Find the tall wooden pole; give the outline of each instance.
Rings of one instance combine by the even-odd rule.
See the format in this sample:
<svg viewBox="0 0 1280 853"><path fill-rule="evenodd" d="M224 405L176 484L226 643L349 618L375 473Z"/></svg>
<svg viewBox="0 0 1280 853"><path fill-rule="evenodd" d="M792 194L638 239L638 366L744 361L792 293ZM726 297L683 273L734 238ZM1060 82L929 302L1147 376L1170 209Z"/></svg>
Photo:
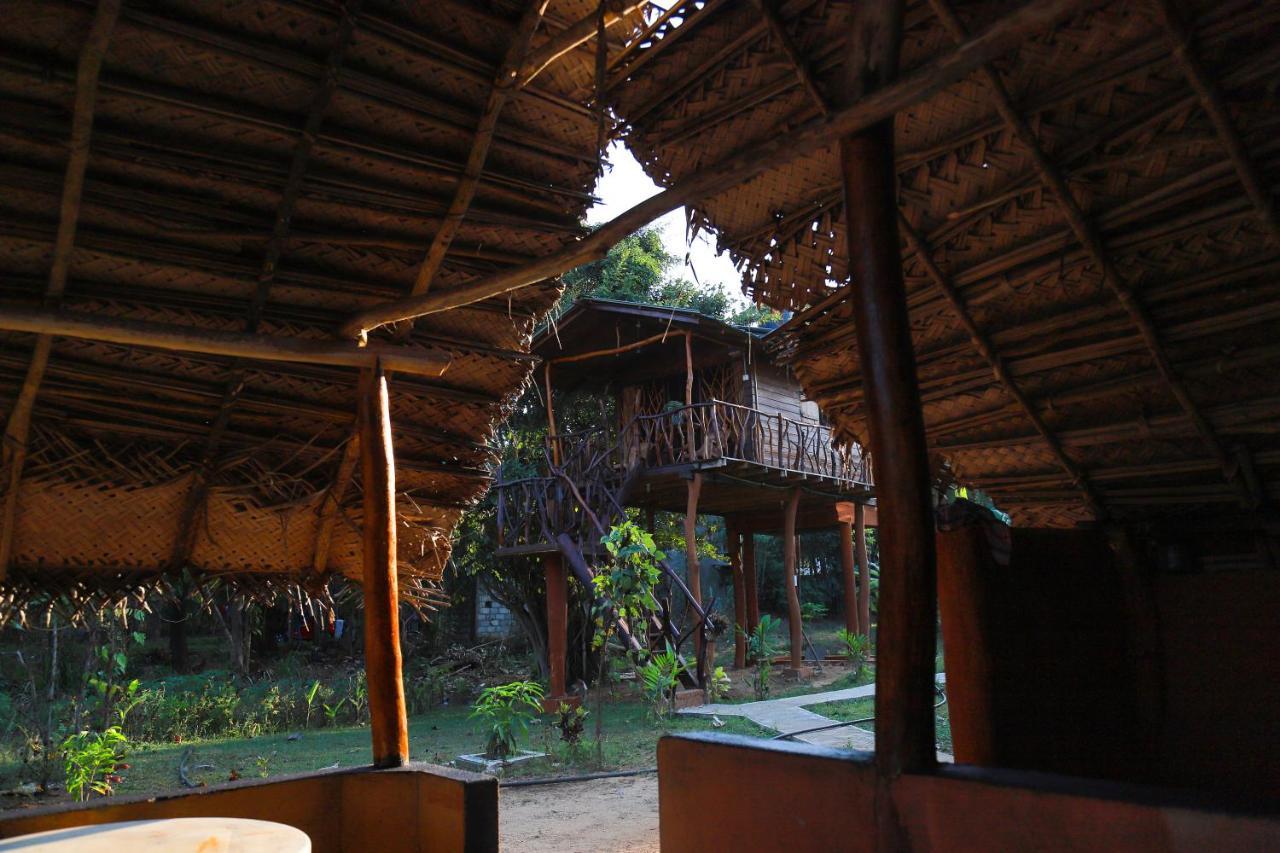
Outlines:
<svg viewBox="0 0 1280 853"><path fill-rule="evenodd" d="M551 450L552 462L558 467L560 463L559 443L553 405L551 377L551 363L547 362L544 366L545 399L548 425L548 438L551 444Z"/></svg>
<svg viewBox="0 0 1280 853"><path fill-rule="evenodd" d="M746 600L746 627L749 634L753 632L759 623L760 618L755 544L755 532L750 529L744 529L743 537L742 559Z"/></svg>
<svg viewBox="0 0 1280 853"><path fill-rule="evenodd" d="M840 558L844 590L845 630L852 634L863 633L860 624L856 580L856 567L854 558L853 527L852 521L841 520L838 525Z"/></svg>
<svg viewBox="0 0 1280 853"><path fill-rule="evenodd" d="M859 502L855 504L854 527L854 537L856 561L858 570L858 592L857 605L859 612L859 622L863 633L872 640L872 625L870 615L870 584L869 563L866 542L865 505Z"/></svg>
<svg viewBox="0 0 1280 853"><path fill-rule="evenodd" d="M871 450L876 470L880 547L880 618L876 676L876 765L883 778L932 768L936 763L933 701L936 605L936 563L930 482L920 396L902 271L898 228L892 120L886 120L840 142L853 311ZM852 9L848 74L844 96L854 100L888 84L896 74L901 36L902 4L899 0L863 0Z"/></svg>
<svg viewBox="0 0 1280 853"><path fill-rule="evenodd" d="M797 557L796 526L800 492L799 488L793 488L789 493L785 509L783 554L784 558L784 574L788 606L790 642L790 665L792 670L797 672L801 669L803 645L802 623L797 574Z"/></svg>
<svg viewBox="0 0 1280 853"><path fill-rule="evenodd" d="M694 374L692 348L692 333L685 332L685 339L686 379L685 400L686 409L685 416L686 442L689 462L693 462L695 458L695 435L694 418L692 410L694 385Z"/></svg>
<svg viewBox="0 0 1280 853"><path fill-rule="evenodd" d="M746 591L742 559L742 547L739 526L737 520L728 516L725 520L726 526L726 547L733 579L734 599L734 669L743 669L746 664L746 636L744 632L747 621Z"/></svg>
<svg viewBox="0 0 1280 853"><path fill-rule="evenodd" d="M696 472L688 482L686 514L684 520L684 532L686 543L686 560L688 585L693 598L700 606L702 602L700 566L697 550L696 526L698 505L702 484L702 475ZM698 674L700 682L703 674L703 630L698 628L694 635ZM690 607L690 619L696 619L696 615Z"/></svg>
<svg viewBox="0 0 1280 853"><path fill-rule="evenodd" d="M402 766L408 762L408 728L403 686L398 614L397 548L395 505L395 472L386 377L379 362L374 370L363 372L360 387L359 424L363 487L363 582L365 621L365 661L371 722L374 766L383 768Z"/></svg>
<svg viewBox="0 0 1280 853"><path fill-rule="evenodd" d="M550 685L547 700L548 710L554 710L567 695L566 685L568 597L566 569L561 554L554 553L545 555L544 562L546 590L547 624L547 652Z"/></svg>

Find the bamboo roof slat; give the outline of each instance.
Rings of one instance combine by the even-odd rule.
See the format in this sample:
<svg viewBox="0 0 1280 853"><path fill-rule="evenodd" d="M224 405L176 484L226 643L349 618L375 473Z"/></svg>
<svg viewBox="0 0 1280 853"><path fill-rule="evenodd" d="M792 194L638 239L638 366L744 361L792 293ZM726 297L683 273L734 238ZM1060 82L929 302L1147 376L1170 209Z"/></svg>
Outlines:
<svg viewBox="0 0 1280 853"><path fill-rule="evenodd" d="M379 358L390 371L403 598L432 607L458 515L485 492L496 457L491 441L497 420L509 413L535 361L527 351L532 332L560 293L552 277L513 295L421 321L402 339L379 334L362 346L332 336L343 316L407 294L433 241L441 246L431 289L442 292L559 249L580 237L597 167L596 112L587 106L595 58L574 23L595 14L582 0L538 0L548 25L527 47L545 58L541 73L504 93L506 107L485 119L488 153L481 170L468 158L504 56L523 54L510 4L420 4L386 0L177 0L162 7L124 3L109 43L99 48L92 143L68 165L68 140L83 121L78 99L94 15L116 2L14 0L0 8L0 104L9 119L0 130L0 317L0 414L10 426L36 342L47 335L43 393L31 398L25 468L8 466L15 443L7 440L0 501L13 505L8 578L0 582L0 623L63 596L62 608L96 607L157 584L175 573L258 597L288 593L324 596L329 578L361 579L360 476L351 462L357 372ZM641 25L640 4L628 3L610 22L613 49ZM68 252L60 233L60 198L79 196L75 241ZM55 259L63 285L56 304L43 302ZM454 204L463 180L473 181L467 205Z"/></svg>
<svg viewBox="0 0 1280 853"><path fill-rule="evenodd" d="M1276 491L1272 443L1257 417L1277 390L1276 352L1265 335L1280 295L1270 275L1280 246L1274 227L1275 121L1269 110L1279 55L1280 3L1156 2L1147 7L1117 2L1085 5L897 112L895 122L904 273L930 445L945 463L940 474L986 488L1018 523L1070 525L1115 515L1120 521L1194 505L1194 495L1235 494L1246 512ZM706 15L680 5L691 21L629 49L614 75L613 104L638 159L657 183L676 188L761 140L819 120L827 93L841 92L846 9L839 2L768 2L775 20L730 6ZM691 201L693 226L714 231L744 272L744 290L758 302L798 313L765 343L786 358L845 440L865 440L863 397L848 298L842 190L833 147L815 147L728 186L714 188ZM901 79L929 68L965 35L961 21L986 26L1022 7L1002 0L930 1L907 8ZM1164 466L1163 484L1191 477L1197 484L1143 507L1140 483ZM1024 488L1052 476L1052 491Z"/></svg>

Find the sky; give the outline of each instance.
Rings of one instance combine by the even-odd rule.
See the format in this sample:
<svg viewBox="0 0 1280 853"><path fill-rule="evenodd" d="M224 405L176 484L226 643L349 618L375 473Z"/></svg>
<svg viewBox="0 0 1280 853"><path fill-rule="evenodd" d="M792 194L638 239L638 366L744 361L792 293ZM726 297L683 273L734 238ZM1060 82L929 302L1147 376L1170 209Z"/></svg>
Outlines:
<svg viewBox="0 0 1280 853"><path fill-rule="evenodd" d="M734 306L743 307L748 303L741 290L740 275L733 265L727 252L717 255L713 237L701 232L690 247L686 242L685 211L683 207L657 220L655 224L661 228L667 250L681 259L688 255L692 270L686 268L680 274L704 285L723 283ZM640 165L622 143L614 142L608 150L608 160L612 167L598 182L595 192L600 201L588 211L588 223L595 224L610 220L636 204L660 192L660 188L646 176Z"/></svg>

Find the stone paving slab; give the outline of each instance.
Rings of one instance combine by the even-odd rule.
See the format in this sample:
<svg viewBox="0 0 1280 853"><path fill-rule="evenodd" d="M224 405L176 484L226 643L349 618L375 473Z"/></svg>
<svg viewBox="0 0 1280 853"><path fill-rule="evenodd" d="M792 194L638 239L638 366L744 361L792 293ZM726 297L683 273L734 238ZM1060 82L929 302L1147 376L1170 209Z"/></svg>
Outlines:
<svg viewBox="0 0 1280 853"><path fill-rule="evenodd" d="M785 734L820 728L838 722L804 709L806 706L873 697L875 693L875 684L762 701L733 704L720 703L681 709L677 713L710 716L732 716L743 717L763 727ZM849 725L797 735L793 740L838 749L874 751L874 732L856 726ZM938 761L953 762L954 758L946 753L938 752ZM938 683L945 683L945 675L937 674Z"/></svg>

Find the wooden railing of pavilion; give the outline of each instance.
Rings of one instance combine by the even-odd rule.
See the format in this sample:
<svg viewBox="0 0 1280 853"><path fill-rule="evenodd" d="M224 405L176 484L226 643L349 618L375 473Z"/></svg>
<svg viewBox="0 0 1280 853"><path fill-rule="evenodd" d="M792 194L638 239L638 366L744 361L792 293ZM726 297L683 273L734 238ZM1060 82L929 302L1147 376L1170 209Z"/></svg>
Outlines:
<svg viewBox="0 0 1280 853"><path fill-rule="evenodd" d="M783 472L830 479L845 487L869 487L872 483L869 462L855 449L836 445L827 426L804 422L719 400L673 408L657 414L636 416L618 434L602 428L550 436L546 441L547 470L557 469L563 476L533 476L499 482L496 492L499 548L552 547L560 533L566 533L588 548L595 538L583 507L588 507L603 520L617 516L629 476L639 471L727 461L753 463Z"/></svg>

